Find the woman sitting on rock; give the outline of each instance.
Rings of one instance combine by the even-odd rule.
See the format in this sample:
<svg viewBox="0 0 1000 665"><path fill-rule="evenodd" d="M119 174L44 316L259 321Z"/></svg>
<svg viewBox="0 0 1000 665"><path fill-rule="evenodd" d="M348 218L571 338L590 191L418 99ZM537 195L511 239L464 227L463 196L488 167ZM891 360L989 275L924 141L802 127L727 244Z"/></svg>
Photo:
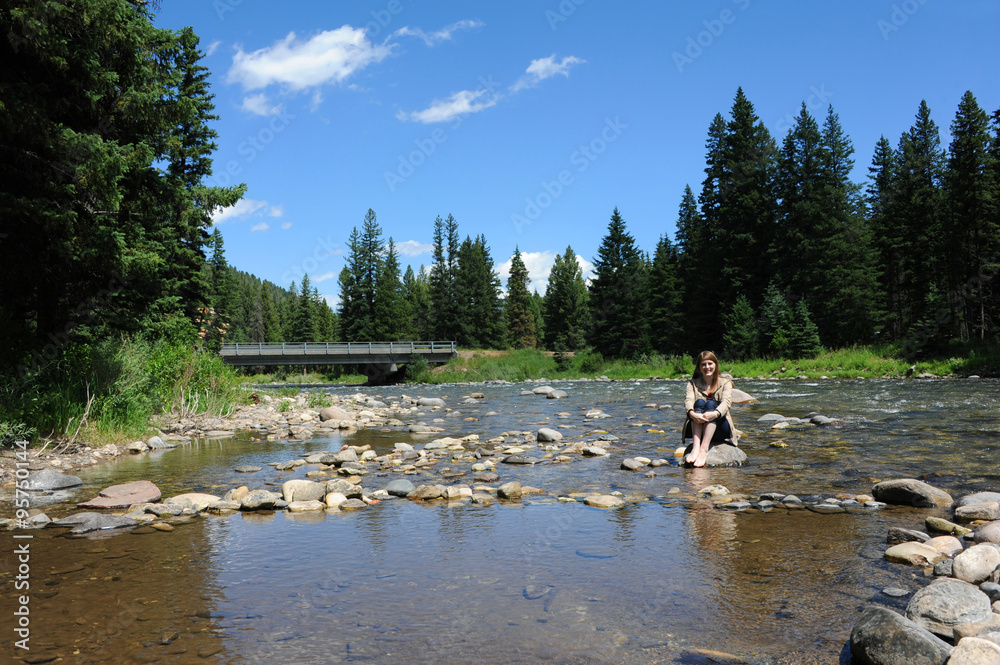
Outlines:
<svg viewBox="0 0 1000 665"><path fill-rule="evenodd" d="M698 467L705 466L709 449L713 439L718 442L730 439L734 445L738 445L738 435L730 413L732 398L733 383L730 379L720 376L717 357L711 351L704 351L697 356L693 376L687 385L685 403L686 419L682 432L682 442L689 434L694 438L690 453L685 458L685 463Z"/></svg>

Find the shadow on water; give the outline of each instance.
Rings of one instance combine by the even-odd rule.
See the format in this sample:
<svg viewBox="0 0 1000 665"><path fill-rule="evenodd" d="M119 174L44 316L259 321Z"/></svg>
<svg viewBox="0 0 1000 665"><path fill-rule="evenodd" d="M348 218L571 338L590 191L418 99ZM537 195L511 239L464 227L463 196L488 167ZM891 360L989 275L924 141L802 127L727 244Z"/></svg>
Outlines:
<svg viewBox="0 0 1000 665"><path fill-rule="evenodd" d="M1000 487L994 460L1000 440L993 415L1000 409L1000 383L959 381L739 382L761 401L734 410L750 461L740 469L683 469L672 462L679 431L683 383L670 382L565 383L568 399L520 397L521 386L465 386L365 389L387 400L402 393L444 397L451 410L429 411L415 418L443 427L446 436L480 435L481 445L504 432L533 434L542 425L560 429L566 442L592 441L604 430L619 437L608 457L524 466L497 465L502 482L517 480L544 490L518 504L474 505L387 500L356 513L250 513L198 518L167 533L147 531L94 541L68 539L49 530L37 531L31 543L32 654L58 654L65 662L346 663L712 663L723 652L756 664L846 663L844 645L861 608L873 602L900 609L907 602L881 594L888 585L915 591L927 582L918 572L883 561L885 531L892 525L920 528L929 510L896 507L856 514L818 514L806 510L730 513L694 498L700 488L721 483L735 493L784 492L801 496L867 493L882 478L922 476L955 495ZM131 457L81 473L85 485L70 500L85 500L109 484L140 478L154 480L166 496L191 491L222 493L241 484L274 489L314 467L279 473L266 465L349 443L385 452L401 441L417 445L430 439L397 431L368 430L302 442L200 441L169 452ZM802 417L814 411L843 420L843 425L772 430L755 421L766 412ZM621 510L602 511L556 497L618 490L631 501ZM621 459L635 455L671 460L651 477L619 470ZM4 533L4 581L13 576L12 534ZM374 471L363 483L371 491L400 476ZM466 475L445 482L471 482L472 472L451 460L438 465ZM3 650L13 654L11 613L5 613ZM54 515L70 513L71 502L57 500L45 509ZM13 584L4 584L3 608L17 602ZM410 480L441 483L440 468ZM233 471L241 463L264 467L252 475ZM467 405L462 398L474 390L487 398ZM606 419L584 418L592 407L606 411Z"/></svg>

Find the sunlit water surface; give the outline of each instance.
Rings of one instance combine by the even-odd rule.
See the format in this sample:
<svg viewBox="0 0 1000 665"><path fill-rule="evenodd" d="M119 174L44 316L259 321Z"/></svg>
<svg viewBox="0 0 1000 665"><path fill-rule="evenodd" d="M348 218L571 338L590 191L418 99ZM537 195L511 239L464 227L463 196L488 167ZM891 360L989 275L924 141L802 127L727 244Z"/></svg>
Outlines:
<svg viewBox="0 0 1000 665"><path fill-rule="evenodd" d="M760 401L733 410L749 460L742 468L701 470L662 466L652 478L620 470L621 458L638 455L672 460L680 426L683 382L552 383L571 395L561 400L519 396L522 385L362 389L383 398L407 394L443 397L461 415L444 419L445 435L479 434L482 441L506 431L556 427L569 441L592 440L598 428L620 437L610 457L528 467L498 465L502 483L513 479L544 490L518 504L418 504L396 499L351 513L252 513L197 518L168 533L143 531L96 540L65 538L56 530L35 531L31 544L31 653L13 648L14 567L12 534L4 533L3 657L54 654L71 663L708 663L701 649L733 653L753 663L849 663L843 648L860 609L872 602L899 608L906 604L880 593L890 585L915 591L928 581L919 570L883 562L885 532L892 525L921 529L928 510L896 507L853 514L819 514L803 510L730 514L693 499L696 490L714 482L750 495L773 491L805 496L867 493L880 478L920 477L955 494L1000 489L997 464L1000 382L983 380L738 382ZM222 493L241 484L274 489L309 470L238 474L233 467L293 459L304 453L366 443L385 453L396 441L423 442L402 432L367 431L301 442L201 441L171 451L132 457L81 472L86 486L45 508L55 518L108 485L146 477L169 495L191 491ZM815 411L844 422L835 427L770 430L755 421L766 412L802 417ZM557 496L618 490L634 502L622 510L606 511L557 501ZM365 488L376 490L398 475L373 473L364 479ZM612 417L597 422L583 417L590 408L600 408ZM472 390L487 395L480 405L459 404ZM471 481L472 474L445 482Z"/></svg>

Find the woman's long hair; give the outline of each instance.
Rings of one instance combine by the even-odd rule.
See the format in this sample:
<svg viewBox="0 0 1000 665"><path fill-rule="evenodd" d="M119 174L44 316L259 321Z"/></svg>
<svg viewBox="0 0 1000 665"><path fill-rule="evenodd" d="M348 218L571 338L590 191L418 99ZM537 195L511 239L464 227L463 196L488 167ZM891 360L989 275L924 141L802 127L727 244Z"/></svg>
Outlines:
<svg viewBox="0 0 1000 665"><path fill-rule="evenodd" d="M701 374L700 365L704 360L710 360L715 363L716 369L713 386L707 386L710 392L715 392L719 385L721 372L717 356L712 351L702 351L695 359L695 365L692 379L703 378Z"/></svg>

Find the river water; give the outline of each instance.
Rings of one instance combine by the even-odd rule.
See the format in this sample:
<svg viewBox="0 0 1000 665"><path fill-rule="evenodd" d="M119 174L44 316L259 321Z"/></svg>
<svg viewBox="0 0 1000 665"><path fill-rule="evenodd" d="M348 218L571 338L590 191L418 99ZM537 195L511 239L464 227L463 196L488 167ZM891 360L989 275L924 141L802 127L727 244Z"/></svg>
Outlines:
<svg viewBox="0 0 1000 665"><path fill-rule="evenodd" d="M568 442L594 439L598 428L620 437L609 457L529 467L498 465L502 483L513 479L544 490L516 504L472 505L388 500L355 513L255 513L199 517L166 533L145 529L104 539L69 539L53 529L31 532L31 651L15 650L12 613L16 600L12 533L0 534L4 555L0 644L4 659L58 656L66 663L680 663L709 663L712 650L734 654L753 664L848 663L843 649L860 610L870 603L906 607L881 592L891 586L915 591L929 581L920 570L883 562L887 527L923 528L924 516L946 512L899 507L857 513L819 514L807 510L729 513L693 499L697 490L714 482L750 496L772 491L806 496L868 493L881 478L919 477L958 496L974 491L999 490L1000 382L989 380L891 381L791 381L737 381L759 401L733 409L749 460L743 467L726 469L657 468L655 478L619 470L622 457L673 458L681 420L684 382L552 382L570 395L557 401L518 395L525 386L411 386L360 390L385 399L402 394L443 397L461 415L444 419L442 437L478 433L482 441L506 431L556 427ZM143 478L156 482L165 496L194 490L220 494L239 485L275 488L307 471L237 474L234 466L291 460L304 453L368 443L382 454L399 441L422 443L404 432L370 430L302 442L200 441L167 452L131 457L80 472L86 486L45 510L57 518L107 485ZM802 417L814 411L840 419L843 425L772 430L755 421L766 412ZM606 511L556 498L619 491L631 501L625 509ZM363 480L369 492L400 476L373 473ZM477 406L460 403L473 390L487 395ZM583 415L598 407L611 417L594 422ZM330 392L355 393L357 388L327 387ZM447 482L472 482L470 474Z"/></svg>

